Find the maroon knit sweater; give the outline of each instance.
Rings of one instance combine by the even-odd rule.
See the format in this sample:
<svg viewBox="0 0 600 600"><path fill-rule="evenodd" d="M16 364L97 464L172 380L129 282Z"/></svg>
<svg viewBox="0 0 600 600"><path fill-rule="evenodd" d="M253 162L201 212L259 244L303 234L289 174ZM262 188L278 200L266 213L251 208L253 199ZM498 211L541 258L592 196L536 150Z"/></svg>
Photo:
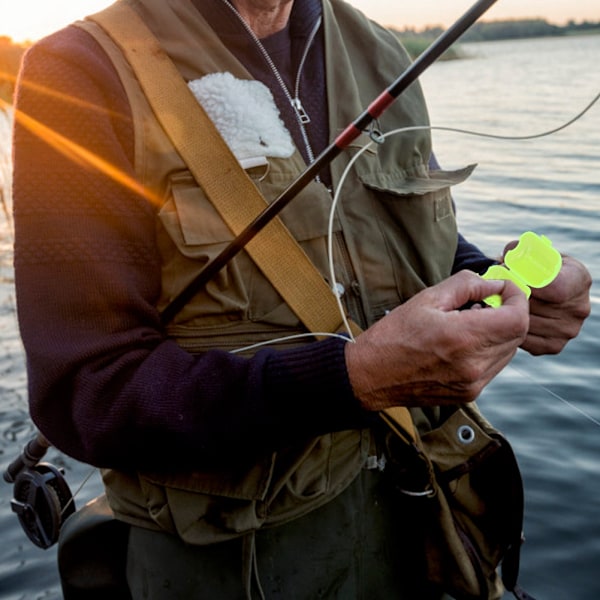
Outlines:
<svg viewBox="0 0 600 600"><path fill-rule="evenodd" d="M103 467L173 469L253 457L270 449L323 432L361 426L370 420L352 394L344 362L344 340L331 339L288 350L265 349L248 359L217 350L193 357L164 336L155 306L161 285L160 262L156 246L154 206L77 157L81 147L132 177L132 127L127 101L116 73L93 39L73 26L38 43L25 57L15 108L25 117L16 119L14 141L15 268L19 321L27 355L31 417L56 448L84 462Z"/></svg>

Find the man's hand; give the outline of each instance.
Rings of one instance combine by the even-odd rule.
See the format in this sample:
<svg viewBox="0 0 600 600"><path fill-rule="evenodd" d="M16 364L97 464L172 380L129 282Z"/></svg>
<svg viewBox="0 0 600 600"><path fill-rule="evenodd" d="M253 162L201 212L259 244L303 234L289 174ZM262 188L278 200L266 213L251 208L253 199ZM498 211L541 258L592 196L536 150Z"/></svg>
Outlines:
<svg viewBox="0 0 600 600"><path fill-rule="evenodd" d="M577 336L585 319L589 316L591 308L590 301L590 290L592 279L586 267L578 261L568 256L563 256L563 263L560 273L554 281L544 288L538 289L532 288L532 294L529 302L530 306L530 324L528 333L521 347L533 355L550 354L557 354L562 350L569 340Z"/></svg>
<svg viewBox="0 0 600 600"><path fill-rule="evenodd" d="M357 338L355 343L346 344L346 359L351 383L357 397L368 410L380 410L395 405L420 406L470 402L474 400L488 383L508 364L523 341L529 328L528 304L524 295L512 282L498 281L487 281L472 273L463 271L435 286L424 290L391 312ZM503 306L493 309L475 305L472 309L458 310L468 304L480 301L491 294L501 294Z"/></svg>

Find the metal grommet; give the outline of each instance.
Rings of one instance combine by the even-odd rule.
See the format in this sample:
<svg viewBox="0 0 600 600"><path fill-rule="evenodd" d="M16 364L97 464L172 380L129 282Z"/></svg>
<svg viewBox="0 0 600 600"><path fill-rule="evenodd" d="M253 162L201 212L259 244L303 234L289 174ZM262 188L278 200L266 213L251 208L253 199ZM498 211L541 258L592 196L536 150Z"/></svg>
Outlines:
<svg viewBox="0 0 600 600"><path fill-rule="evenodd" d="M475 432L473 428L467 425L462 425L464 426L459 427L457 431L457 436L459 441L464 444L468 444L472 443L475 439Z"/></svg>

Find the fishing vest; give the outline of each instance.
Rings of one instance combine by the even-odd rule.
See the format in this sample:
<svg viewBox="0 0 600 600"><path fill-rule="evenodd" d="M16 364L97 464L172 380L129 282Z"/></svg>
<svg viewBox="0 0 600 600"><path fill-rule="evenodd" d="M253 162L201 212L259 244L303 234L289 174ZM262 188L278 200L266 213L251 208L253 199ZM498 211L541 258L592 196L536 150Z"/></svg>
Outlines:
<svg viewBox="0 0 600 600"><path fill-rule="evenodd" d="M375 144L356 161L346 178L333 227L336 282L346 290L344 298L352 318L365 328L419 291L449 276L457 243L457 232L449 186L466 179L470 170L429 172L430 136L427 130L414 130L389 137L383 144ZM352 482L374 449L370 430L334 432L269 455L247 468L181 473L140 473L105 470L103 476L110 504L117 517L135 525L169 531L194 544L205 544L230 539L263 526L274 526L300 516L331 500ZM135 172L156 208L157 238L162 258L162 294L157 307L162 309L234 238L160 127L130 67L110 35L96 24L92 17L78 24L96 39L112 61L122 81L132 110L135 139ZM190 353L197 354L216 348L227 351L305 331L299 320L243 250L187 304L168 327L168 335ZM409 59L393 34L371 22L343 1L323 0L323 18L330 134L334 139L384 89L408 66ZM228 50L189 0L118 0L129 4L140 14L188 83L213 73L228 73L246 81L252 77ZM281 212L281 219L322 274L329 281L327 246L331 192L314 180ZM275 199L307 167L297 149L287 158L270 158L267 165L248 171L267 201ZM421 87L413 83L377 122L381 131L429 124ZM339 185L344 169L358 148L370 140L366 133L330 165L334 188ZM427 421L415 410L416 421Z"/></svg>

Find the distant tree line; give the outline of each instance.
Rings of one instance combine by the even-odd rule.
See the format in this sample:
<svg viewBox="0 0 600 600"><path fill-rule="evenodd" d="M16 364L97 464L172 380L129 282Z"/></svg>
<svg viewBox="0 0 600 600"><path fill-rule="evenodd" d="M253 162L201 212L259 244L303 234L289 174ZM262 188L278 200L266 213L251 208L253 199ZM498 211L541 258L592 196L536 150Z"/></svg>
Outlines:
<svg viewBox="0 0 600 600"><path fill-rule="evenodd" d="M571 35L585 33L600 32L600 21L596 22L585 21L578 24L573 21L564 26L560 26L552 24L543 19L512 20L476 23L461 39L466 42L511 39Z"/></svg>
<svg viewBox="0 0 600 600"><path fill-rule="evenodd" d="M475 23L460 39L460 42L476 42L517 39L537 37L560 36L583 34L600 33L600 21L595 22L585 21L578 23L571 21L566 25L562 26L554 25L543 19L506 20ZM430 26L420 30L413 28L391 29L396 33L413 56L417 55L444 31L441 26ZM461 56L460 47L454 46L444 58L455 58Z"/></svg>

